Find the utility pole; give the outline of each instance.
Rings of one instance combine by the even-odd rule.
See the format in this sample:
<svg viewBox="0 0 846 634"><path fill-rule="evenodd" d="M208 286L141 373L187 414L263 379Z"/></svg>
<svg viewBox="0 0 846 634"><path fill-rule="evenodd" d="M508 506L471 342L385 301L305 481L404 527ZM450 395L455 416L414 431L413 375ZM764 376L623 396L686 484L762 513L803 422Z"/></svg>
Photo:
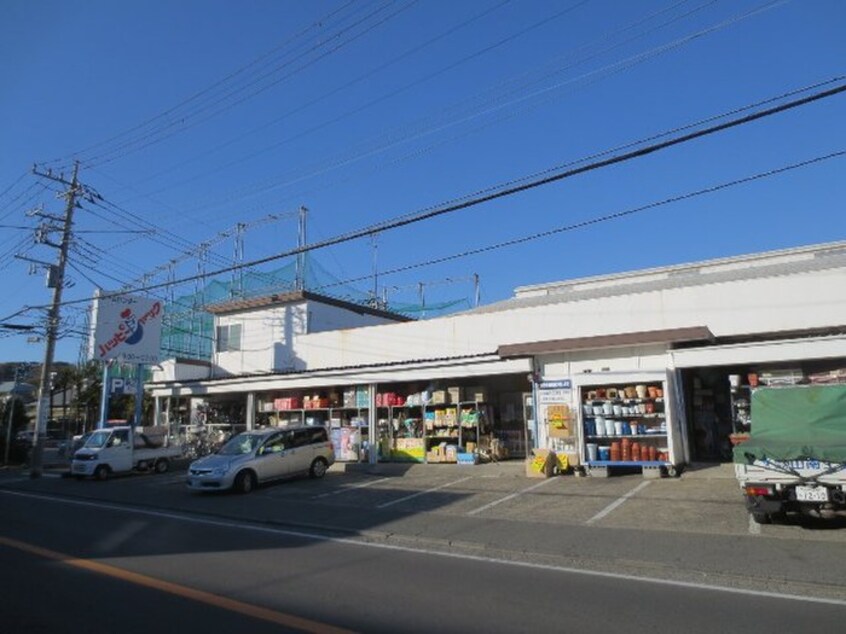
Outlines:
<svg viewBox="0 0 846 634"><path fill-rule="evenodd" d="M61 176L57 177L50 172L40 173L33 167L33 173L66 185L68 189L66 193L67 203L62 230L62 238L59 246L59 259L57 265L50 268L47 284L53 288L52 303L48 313L46 328L46 345L44 362L41 369L35 431L33 435L32 454L30 464L30 477L34 479L42 476L42 462L43 444L51 401L50 379L52 368L59 323L64 277L70 241L74 211L77 205L77 196L82 192L78 180L79 161L75 161L72 178L69 183Z"/></svg>
<svg viewBox="0 0 846 634"><path fill-rule="evenodd" d="M304 206L300 206L299 213L298 240L297 246L299 250L296 257L295 290L305 290L306 264L306 257L304 249L307 241L306 231L307 227L307 217L308 209Z"/></svg>

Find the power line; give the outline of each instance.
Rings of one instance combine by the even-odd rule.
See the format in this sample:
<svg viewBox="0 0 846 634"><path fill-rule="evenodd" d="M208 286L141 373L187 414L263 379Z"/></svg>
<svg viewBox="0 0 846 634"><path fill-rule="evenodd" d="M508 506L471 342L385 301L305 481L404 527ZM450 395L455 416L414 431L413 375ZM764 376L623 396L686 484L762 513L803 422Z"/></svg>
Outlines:
<svg viewBox="0 0 846 634"><path fill-rule="evenodd" d="M277 68L245 86L231 91L215 101L172 121L159 131L153 131L86 160L86 165L100 165L111 162L128 154L162 141L199 124L254 97L307 68L346 45L357 40L390 19L414 5L419 0L411 0L398 10L377 22L366 27L364 31L354 35L288 74L221 108L200 120L185 124L186 119L197 116L218 104L243 91L277 72ZM378 8L350 26L343 29L331 39L336 39L348 31L360 25L386 8L393 2ZM327 42L320 42L294 60L320 49ZM165 132L169 129L177 126L181 127L170 134ZM282 68L292 63L288 61ZM138 143L142 143L133 148L131 146ZM155 139L156 134L161 135Z"/></svg>
<svg viewBox="0 0 846 634"><path fill-rule="evenodd" d="M151 180L163 174L171 173L175 170L209 154L226 148L247 137L264 130L335 95L340 92L365 80L393 65L415 54L461 29L483 18L511 2L513 0L500 0L498 3L469 18L434 37L405 51L396 57L337 87L270 120L204 152L146 177L142 182Z"/></svg>
<svg viewBox="0 0 846 634"><path fill-rule="evenodd" d="M148 286L147 291L175 284L180 284L230 272L242 268L255 266L305 252L319 249L368 236L374 233L397 228L468 208L526 191L581 174L649 155L686 142L720 132L843 93L846 89L845 84L716 125L602 160L578 167L561 171L521 184L501 188L497 191L452 204L445 205L424 212L403 216L325 240L293 249L271 256L199 275L192 276L166 283ZM840 155L836 153L813 161L818 161ZM108 296L118 296L126 293L113 293Z"/></svg>
<svg viewBox="0 0 846 634"><path fill-rule="evenodd" d="M250 62L232 72L208 86L198 91L167 109L119 133L79 150L75 155L83 155L95 149L106 145L145 127L174 113L181 108L200 98L204 95L225 84L262 62L312 30L322 27L331 21L337 14L354 4L354 0L349 0L340 7L330 12L289 37L285 41L269 50ZM65 159L59 158L43 162L43 164L52 164Z"/></svg>
<svg viewBox="0 0 846 634"><path fill-rule="evenodd" d="M582 75L513 99L502 101L509 95L572 68L601 54L621 46L624 42L617 43L573 61L561 68L548 72L542 78L518 85L516 80L511 80L510 92L485 98L479 103L471 105L469 99L444 109L444 114L453 111L457 117L438 124L438 117L428 117L384 134L368 143L362 144L362 148L312 165L304 173L304 168L282 180L278 176L237 190L221 201L220 197L210 206L222 206L239 198L294 184L354 163L397 146L465 123L480 117L552 92L579 81L584 88L592 77L594 82L612 74L624 71L664 53L678 48L706 35L733 25L743 20L773 8L785 0L774 0L764 5L740 14L676 40ZM377 98L361 106L246 156L229 162L222 167L196 175L159 189L153 193L158 193L177 185L183 184L232 166L296 140L370 107L450 68L455 64L391 93ZM439 145L444 145L470 133L466 132L437 142L427 148L416 150L388 163L392 164L415 158ZM691 15L713 2L709 2L694 8L681 16L673 16L668 21L653 27L650 31L656 30ZM476 131L517 115L518 111L513 111L477 127ZM471 107L467 114L461 115L459 109L465 104ZM614 34L624 33L633 26L629 25ZM540 104L529 104L523 110ZM634 24L647 20L660 12Z"/></svg>
<svg viewBox="0 0 846 634"><path fill-rule="evenodd" d="M796 163L697 190L621 211L603 215L583 221L524 236L446 256L382 271L380 275L389 275L455 260L529 242L559 234L619 219L675 203L695 198L798 169L833 159L846 156L846 149ZM370 279L369 274L338 282L345 284L363 281ZM336 284L328 284L320 288L330 288Z"/></svg>

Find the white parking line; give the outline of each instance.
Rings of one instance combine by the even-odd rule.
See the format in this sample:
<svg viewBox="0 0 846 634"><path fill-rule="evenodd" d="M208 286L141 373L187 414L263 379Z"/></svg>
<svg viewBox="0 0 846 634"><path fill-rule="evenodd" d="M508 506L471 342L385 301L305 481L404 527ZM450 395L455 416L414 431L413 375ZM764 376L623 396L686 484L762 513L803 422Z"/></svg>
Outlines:
<svg viewBox="0 0 846 634"><path fill-rule="evenodd" d="M446 484L409 495L378 506L376 508L380 509L388 507L398 503L437 491L442 489L462 482L471 479L472 475Z"/></svg>
<svg viewBox="0 0 846 634"><path fill-rule="evenodd" d="M344 493L358 489L368 487L392 479L390 478L386 477L353 485L345 486L337 490L314 496L312 499L319 499Z"/></svg>
<svg viewBox="0 0 846 634"><path fill-rule="evenodd" d="M553 480L551 478L542 481L534 485L517 492L511 494L468 512L467 515L474 515L493 507L501 503L508 501L542 486Z"/></svg>
<svg viewBox="0 0 846 634"><path fill-rule="evenodd" d="M650 484L648 480L643 482L633 489L610 504L601 511L585 522L587 524L592 524L608 515L614 510L623 504L625 501Z"/></svg>
<svg viewBox="0 0 846 634"><path fill-rule="evenodd" d="M646 583L668 587L683 588L762 598L846 607L846 600L839 598L827 598L774 592L669 579L665 577L649 577L548 564L446 551L381 542L370 542L357 538L334 537L313 532L280 528L266 525L258 525L232 520L218 520L196 516L185 513L141 509L117 504L59 498L49 495L0 490L0 495L43 500L63 504L108 510L150 517L155 517L195 524L299 538L319 542L349 545L362 548L436 556L444 558L487 563L495 565L553 572L570 575Z"/></svg>
<svg viewBox="0 0 846 634"><path fill-rule="evenodd" d="M761 535L761 528L759 524L755 522L751 514L749 514L749 520L748 530L749 534L754 535Z"/></svg>

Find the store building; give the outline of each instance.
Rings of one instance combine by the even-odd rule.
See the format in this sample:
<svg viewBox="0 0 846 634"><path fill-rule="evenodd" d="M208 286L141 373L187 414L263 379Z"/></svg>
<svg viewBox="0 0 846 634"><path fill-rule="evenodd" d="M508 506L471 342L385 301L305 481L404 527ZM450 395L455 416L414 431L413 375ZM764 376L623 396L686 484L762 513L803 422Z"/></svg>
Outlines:
<svg viewBox="0 0 846 634"><path fill-rule="evenodd" d="M836 380L846 361L846 241L801 248L518 288L509 300L451 316L419 322L317 295L282 295L215 306L216 354L205 369L166 362L150 386L160 419L171 424L181 407L195 422L205 408L228 410L231 420L246 426L300 422L330 425L342 459L444 461L469 460L480 451L495 456L523 456L530 447L551 447L569 456L572 464L590 464L598 470L616 463L673 470L690 462L727 459L733 433L742 432L750 382Z"/></svg>

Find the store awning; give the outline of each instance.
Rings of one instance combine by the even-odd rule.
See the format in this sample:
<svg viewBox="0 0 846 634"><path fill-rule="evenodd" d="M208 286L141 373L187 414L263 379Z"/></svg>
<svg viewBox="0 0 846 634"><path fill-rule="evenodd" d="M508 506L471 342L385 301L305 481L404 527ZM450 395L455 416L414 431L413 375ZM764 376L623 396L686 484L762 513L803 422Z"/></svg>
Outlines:
<svg viewBox="0 0 846 634"><path fill-rule="evenodd" d="M225 394L235 392L241 393L274 390L295 390L322 389L355 385L380 384L462 379L514 374L527 376L532 368L530 359L501 359L492 353L461 358L451 358L382 365L326 369L283 374L235 377L206 381L170 382L146 386L150 394L158 397Z"/></svg>
<svg viewBox="0 0 846 634"><path fill-rule="evenodd" d="M804 360L846 359L846 336L838 336L814 337L761 341L702 347L694 347L670 351L673 367L679 369L685 368L783 363L793 363Z"/></svg>
<svg viewBox="0 0 846 634"><path fill-rule="evenodd" d="M634 332L615 334L541 341L504 345L499 346L498 353L501 358L510 358L562 353L580 350L601 349L660 344L674 344L686 342L713 341L714 336L708 328L703 326L690 327Z"/></svg>

